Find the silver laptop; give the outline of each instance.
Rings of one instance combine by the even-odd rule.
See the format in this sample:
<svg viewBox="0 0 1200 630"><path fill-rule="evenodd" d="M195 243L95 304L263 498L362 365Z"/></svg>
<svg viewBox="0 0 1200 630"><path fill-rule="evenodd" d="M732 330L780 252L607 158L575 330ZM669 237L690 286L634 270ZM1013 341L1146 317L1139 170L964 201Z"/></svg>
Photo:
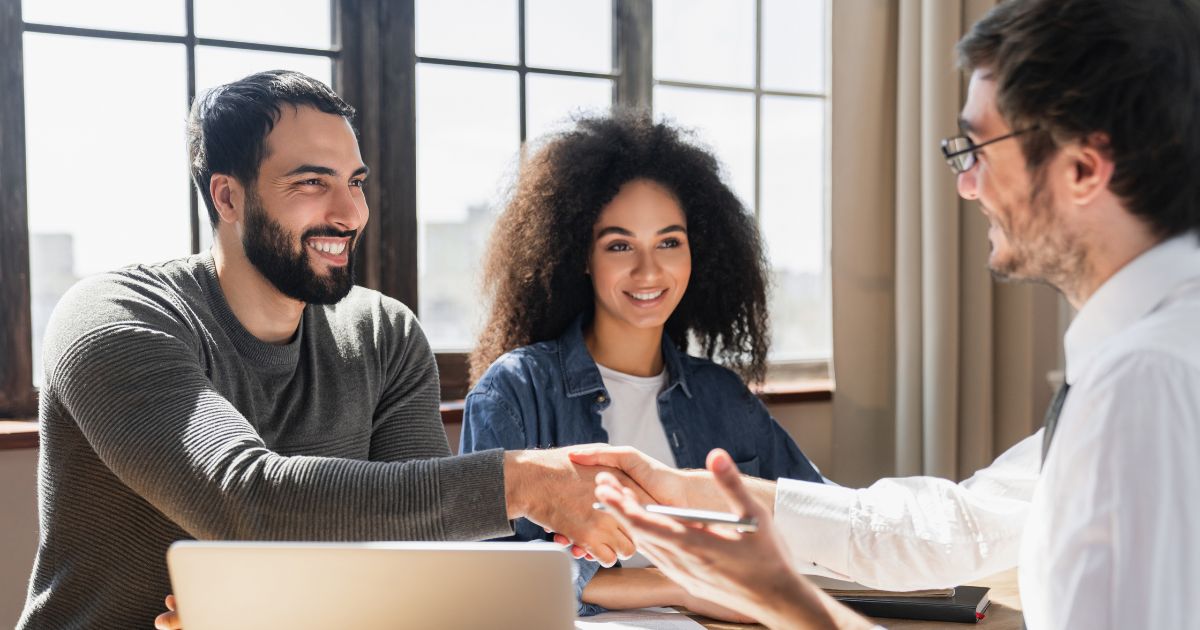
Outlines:
<svg viewBox="0 0 1200 630"><path fill-rule="evenodd" d="M166 557L183 627L189 630L221 630L279 628L293 630L427 628L519 628L556 630L573 628L575 608L570 558L558 545L531 543L293 543L180 541L171 546Z"/></svg>

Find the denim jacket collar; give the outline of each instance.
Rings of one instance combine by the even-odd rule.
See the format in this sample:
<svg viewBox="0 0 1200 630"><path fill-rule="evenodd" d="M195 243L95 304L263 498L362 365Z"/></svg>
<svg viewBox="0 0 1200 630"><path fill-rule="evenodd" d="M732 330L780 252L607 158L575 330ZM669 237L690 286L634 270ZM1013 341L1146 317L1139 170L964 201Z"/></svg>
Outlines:
<svg viewBox="0 0 1200 630"><path fill-rule="evenodd" d="M597 392L605 391L602 378L594 360L591 356L584 339L583 327L590 318L587 314L578 316L558 339L559 350L558 354L567 395L573 398ZM681 353L664 333L662 340L662 352L669 379L668 385L663 394L667 393L678 386L690 399L692 395L688 387Z"/></svg>

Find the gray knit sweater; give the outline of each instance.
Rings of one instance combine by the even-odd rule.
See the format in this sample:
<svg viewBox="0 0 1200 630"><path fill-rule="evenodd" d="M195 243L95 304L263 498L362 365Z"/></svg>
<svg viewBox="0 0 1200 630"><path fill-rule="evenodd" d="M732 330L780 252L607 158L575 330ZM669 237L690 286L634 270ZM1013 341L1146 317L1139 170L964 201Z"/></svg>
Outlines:
<svg viewBox="0 0 1200 630"><path fill-rule="evenodd" d="M254 338L233 315L218 284L211 254L202 254L157 265L133 267L82 281L63 298L51 319L44 346L45 377L40 399L41 447L39 466L40 542L20 628L150 628L170 589L165 562L167 546L179 539L367 540L458 540L491 538L511 533L505 509L502 452L495 450L451 458L438 410L439 384L432 352L412 313L397 301L358 286L336 306L307 306L295 339L286 345L268 345Z"/></svg>

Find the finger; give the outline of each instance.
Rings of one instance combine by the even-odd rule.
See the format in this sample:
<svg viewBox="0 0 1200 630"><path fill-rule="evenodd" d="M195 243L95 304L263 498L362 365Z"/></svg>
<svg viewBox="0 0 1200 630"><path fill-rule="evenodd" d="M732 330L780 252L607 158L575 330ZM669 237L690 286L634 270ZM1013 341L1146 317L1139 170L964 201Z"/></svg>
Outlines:
<svg viewBox="0 0 1200 630"><path fill-rule="evenodd" d="M717 448L711 451L707 457L706 466L714 475L718 488L725 497L733 511L741 518L748 516L762 519L765 515L763 506L753 499L747 490L731 457L725 450Z"/></svg>
<svg viewBox="0 0 1200 630"><path fill-rule="evenodd" d="M563 545L566 549L574 558L578 559L586 557L587 553L583 547L574 544L568 539L560 534L554 534L554 541L556 544Z"/></svg>
<svg viewBox="0 0 1200 630"><path fill-rule="evenodd" d="M597 474L595 478L595 483L598 485L603 485L621 488L621 481L611 472L604 471Z"/></svg>
<svg viewBox="0 0 1200 630"><path fill-rule="evenodd" d="M648 513L638 503L633 493L627 489L620 489L610 486L598 486L594 494L598 500L608 506L608 513L616 519L626 531L630 531L635 537L644 534L644 530L658 529L668 534L681 534L685 528L679 522L667 517Z"/></svg>
<svg viewBox="0 0 1200 630"><path fill-rule="evenodd" d="M633 479L623 475L614 475L620 485L634 493L639 503L643 504L654 503L655 501L654 497Z"/></svg>
<svg viewBox="0 0 1200 630"><path fill-rule="evenodd" d="M180 630L182 627L178 614L172 611L168 611L157 616L154 623L156 630Z"/></svg>
<svg viewBox="0 0 1200 630"><path fill-rule="evenodd" d="M609 545L605 544L599 544L593 547L589 547L589 552L602 567L609 568L613 567L617 560L617 555Z"/></svg>
<svg viewBox="0 0 1200 630"><path fill-rule="evenodd" d="M568 454L569 460L576 464L592 466L605 466L615 468L622 468L622 463L628 463L637 458L635 448L624 446L611 446L599 444L572 447Z"/></svg>
<svg viewBox="0 0 1200 630"><path fill-rule="evenodd" d="M168 594L165 599L165 604L168 609L172 611L176 610L176 602L175 598L173 594Z"/></svg>

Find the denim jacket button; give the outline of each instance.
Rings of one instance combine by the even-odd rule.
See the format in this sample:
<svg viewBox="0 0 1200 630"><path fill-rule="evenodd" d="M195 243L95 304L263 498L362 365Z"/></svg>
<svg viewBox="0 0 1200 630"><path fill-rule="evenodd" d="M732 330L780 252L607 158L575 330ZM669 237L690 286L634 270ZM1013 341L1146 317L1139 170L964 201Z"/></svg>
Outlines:
<svg viewBox="0 0 1200 630"><path fill-rule="evenodd" d="M606 396L603 394L599 394L595 400L599 403L604 403L606 400Z"/></svg>

